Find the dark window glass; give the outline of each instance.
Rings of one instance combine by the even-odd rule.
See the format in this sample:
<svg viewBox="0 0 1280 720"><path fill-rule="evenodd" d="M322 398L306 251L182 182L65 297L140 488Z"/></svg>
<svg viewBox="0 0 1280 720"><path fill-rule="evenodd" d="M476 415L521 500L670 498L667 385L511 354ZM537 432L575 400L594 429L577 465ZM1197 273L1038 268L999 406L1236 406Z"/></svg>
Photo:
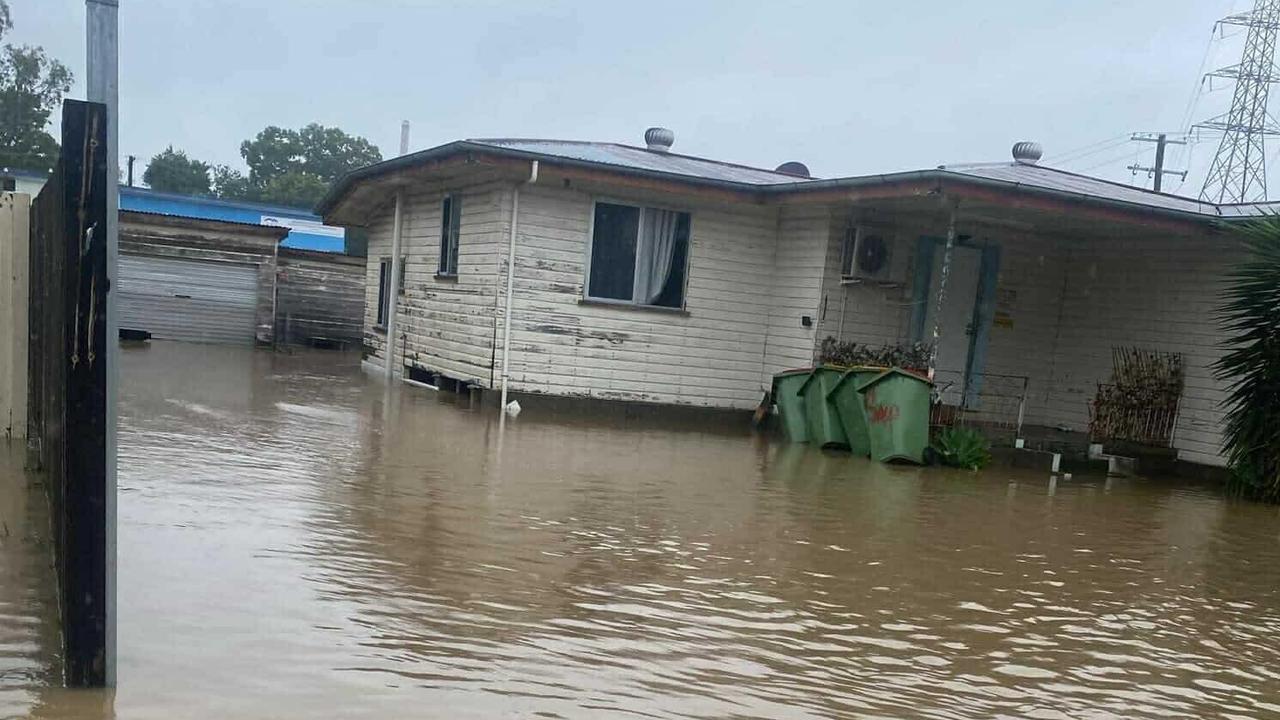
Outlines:
<svg viewBox="0 0 1280 720"><path fill-rule="evenodd" d="M683 307L683 296L688 258L688 241L690 230L690 216L686 213L680 213L677 224L676 239L670 271L661 293L652 304L657 306L677 308Z"/></svg>
<svg viewBox="0 0 1280 720"><path fill-rule="evenodd" d="M595 207L588 297L632 301L636 264L636 248L640 209L635 207L598 202Z"/></svg>
<svg viewBox="0 0 1280 720"><path fill-rule="evenodd" d="M461 206L460 199L455 196L449 195L444 197L442 204L442 210L440 252L438 272L443 275L457 275Z"/></svg>
<svg viewBox="0 0 1280 720"><path fill-rule="evenodd" d="M389 281L391 273L390 263L390 259L382 259L379 264L377 318L376 325L385 327L387 322L388 309L389 305Z"/></svg>

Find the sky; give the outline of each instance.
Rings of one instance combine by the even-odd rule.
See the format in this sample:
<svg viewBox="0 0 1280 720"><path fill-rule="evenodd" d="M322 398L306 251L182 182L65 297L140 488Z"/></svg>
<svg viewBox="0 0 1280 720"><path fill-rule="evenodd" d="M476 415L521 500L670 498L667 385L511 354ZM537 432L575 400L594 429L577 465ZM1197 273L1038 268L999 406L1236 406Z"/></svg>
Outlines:
<svg viewBox="0 0 1280 720"><path fill-rule="evenodd" d="M764 167L798 159L817 176L832 177L1006 160L1015 140L1041 142L1047 164L1134 184L1150 183L1124 166L1152 162L1154 146L1125 140L1133 131L1185 131L1190 123L1226 112L1232 91L1228 82L1201 83L1203 72L1238 61L1242 37L1237 30L1213 34L1216 19L1249 8L1250 0L916 0L767 1L649 0L641 2L350 0L120 0L120 152L139 157L138 174L148 158L171 144L204 161L242 166L238 144L270 124L293 128L317 121L372 140L387 158L398 151L401 120L410 121L412 150L470 137L534 137L642 144L643 129L657 124L675 130L675 152ZM84 0L9 0L15 25L10 42L42 45L77 74L72 97L84 97ZM1172 147L1167 166L1193 170L1186 182L1168 177L1165 188L1194 196L1217 146L1216 137L1206 137L1191 145Z"/></svg>

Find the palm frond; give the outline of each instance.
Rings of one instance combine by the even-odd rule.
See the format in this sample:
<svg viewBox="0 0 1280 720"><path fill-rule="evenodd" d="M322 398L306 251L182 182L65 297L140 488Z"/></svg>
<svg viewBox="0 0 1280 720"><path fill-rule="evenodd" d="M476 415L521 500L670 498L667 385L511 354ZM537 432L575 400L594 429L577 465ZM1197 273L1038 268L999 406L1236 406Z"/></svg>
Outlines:
<svg viewBox="0 0 1280 720"><path fill-rule="evenodd" d="M1269 216L1243 224L1234 230L1248 254L1248 259L1226 275L1227 285L1215 317L1232 336L1223 344L1227 352L1213 367L1215 376L1227 384L1228 390L1224 448L1233 478L1233 488L1242 493L1274 502L1280 502L1280 217Z"/></svg>

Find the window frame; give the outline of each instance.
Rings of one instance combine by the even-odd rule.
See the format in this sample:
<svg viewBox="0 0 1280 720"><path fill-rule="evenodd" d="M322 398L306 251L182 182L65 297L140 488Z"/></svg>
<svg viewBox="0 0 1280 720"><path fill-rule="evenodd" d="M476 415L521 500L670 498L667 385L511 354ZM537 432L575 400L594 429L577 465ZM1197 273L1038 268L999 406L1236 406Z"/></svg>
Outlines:
<svg viewBox="0 0 1280 720"><path fill-rule="evenodd" d="M856 265L856 254L858 242L863 232L862 226L854 224L845 227L841 240L840 276L843 281L855 277Z"/></svg>
<svg viewBox="0 0 1280 720"><path fill-rule="evenodd" d="M580 302L587 304L614 305L627 308L671 312L685 312L687 307L690 270L693 264L693 245L695 214L691 209L677 206L654 204L648 204L641 201L627 200L606 196L595 196L591 198L584 262L584 278ZM656 305L614 298L597 297L590 295L591 272L594 244L595 219L597 206L601 203L635 208L639 210L637 222L637 244L641 233L645 208L686 214L689 219L688 237L686 238L685 259L679 306ZM639 272L639 254L633 267L633 287Z"/></svg>
<svg viewBox="0 0 1280 720"><path fill-rule="evenodd" d="M441 219L439 251L436 278L449 279L456 278L458 274L459 251L461 231L461 193L452 192L443 194L440 199ZM449 209L448 218L445 217L445 207L447 203Z"/></svg>

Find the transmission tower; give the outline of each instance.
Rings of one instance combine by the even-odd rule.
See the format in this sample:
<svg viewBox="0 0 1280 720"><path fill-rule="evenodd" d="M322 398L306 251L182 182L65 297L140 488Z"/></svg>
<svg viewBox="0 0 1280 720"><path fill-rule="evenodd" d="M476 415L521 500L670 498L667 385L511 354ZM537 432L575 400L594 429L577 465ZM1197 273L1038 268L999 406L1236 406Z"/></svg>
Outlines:
<svg viewBox="0 0 1280 720"><path fill-rule="evenodd" d="M1265 136L1280 134L1266 110L1270 85L1280 80L1274 62L1277 31L1280 27L1280 0L1256 0L1252 11L1223 18L1218 24L1246 27L1247 31L1241 63L1211 72L1208 76L1234 79L1235 86L1230 110L1225 114L1201 123L1197 127L1223 131L1224 134L1200 195L1200 199L1218 203L1253 202L1267 200L1265 164Z"/></svg>

